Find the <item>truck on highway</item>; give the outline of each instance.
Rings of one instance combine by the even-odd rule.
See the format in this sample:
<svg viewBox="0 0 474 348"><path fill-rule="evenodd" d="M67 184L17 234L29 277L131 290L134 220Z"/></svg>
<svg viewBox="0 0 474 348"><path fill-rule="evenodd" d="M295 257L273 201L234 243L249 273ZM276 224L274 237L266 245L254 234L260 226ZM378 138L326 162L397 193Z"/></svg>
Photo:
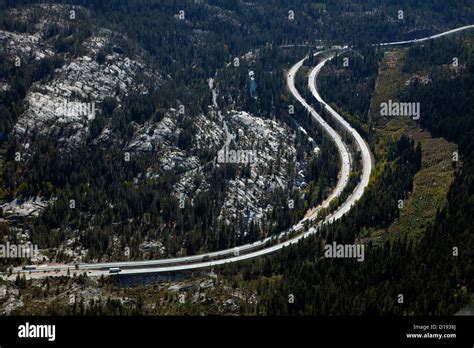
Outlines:
<svg viewBox="0 0 474 348"><path fill-rule="evenodd" d="M36 270L37 268L37 266L35 265L24 265L22 268L22 270L30 271L32 270Z"/></svg>
<svg viewBox="0 0 474 348"><path fill-rule="evenodd" d="M116 267L113 267L109 269L109 274L116 274L121 272L122 270L120 268Z"/></svg>

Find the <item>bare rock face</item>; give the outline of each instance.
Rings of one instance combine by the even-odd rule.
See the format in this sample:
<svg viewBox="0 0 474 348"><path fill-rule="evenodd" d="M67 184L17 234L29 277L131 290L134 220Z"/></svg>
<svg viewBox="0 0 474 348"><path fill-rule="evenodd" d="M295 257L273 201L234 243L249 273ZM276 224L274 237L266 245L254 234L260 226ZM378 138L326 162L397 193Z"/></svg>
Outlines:
<svg viewBox="0 0 474 348"><path fill-rule="evenodd" d="M27 92L25 100L27 106L14 128L14 134L24 143L33 136L38 134L59 137L66 147L79 145L88 134L90 123L95 119L96 113L101 111L101 104L105 98L114 98L120 108L122 99L131 93L145 94L149 92L141 80L152 81L158 88L162 81L162 77L146 66L142 59L143 51L132 57L117 52L124 51L116 48L126 38L107 29L89 26L90 35L78 43L78 54L63 53L59 43L60 38L48 34L52 25L62 28L67 26L69 21L82 21L80 14L87 18L87 10L75 7L77 17L73 20L67 17L72 8L60 5L44 5L21 11L20 19L27 20L30 12L39 10L40 16L35 27L35 34L0 31L0 42L4 44L6 56L19 65L30 64L32 59L38 61L57 58L54 68L43 78L35 82Z"/></svg>

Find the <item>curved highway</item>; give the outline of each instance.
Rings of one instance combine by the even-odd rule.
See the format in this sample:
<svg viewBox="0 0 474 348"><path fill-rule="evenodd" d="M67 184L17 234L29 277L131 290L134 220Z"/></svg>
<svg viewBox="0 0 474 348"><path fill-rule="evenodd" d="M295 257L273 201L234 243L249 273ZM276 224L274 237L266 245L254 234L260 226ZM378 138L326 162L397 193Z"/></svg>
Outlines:
<svg viewBox="0 0 474 348"><path fill-rule="evenodd" d="M322 60L311 72L308 79L308 85L313 95L316 99L323 107L345 130L349 132L354 139L361 153L362 169L361 180L353 192L338 210L336 216L342 215L349 211L353 204L362 197L365 189L368 186L373 165L372 162L371 152L367 144L356 130L339 114L328 104L324 101L317 90L316 79L321 70L327 62L334 58L335 53L331 53L330 56Z"/></svg>
<svg viewBox="0 0 474 348"><path fill-rule="evenodd" d="M296 243L317 231L318 227L323 224L330 223L340 218L349 211L356 201L360 199L365 189L368 185L372 167L372 161L369 148L361 136L349 123L321 98L317 90L316 79L323 66L334 57L334 52L325 57L311 72L308 81L309 88L316 99L329 114L348 132L353 136L362 156L362 171L361 180L346 201L342 203L339 207L316 226L297 236L269 247L261 248L271 241L277 241L293 232L299 232L305 228L306 223L315 221L320 208L329 206L330 202L341 194L348 181L350 170L350 156L339 134L327 124L324 120L301 96L294 85L294 78L297 72L307 58L302 59L291 68L287 76L288 87L293 95L309 112L334 141L340 154L342 166L338 182L335 189L331 194L310 216L303 219L293 226L275 237L269 237L253 243L215 252L192 256L169 259L142 261L132 261L68 265L40 265L34 270L22 270L18 268L14 269L14 273L21 272L28 272L30 277L42 277L60 274L66 271L82 273L87 271L90 276L98 276L109 273L110 268L123 268L119 274L134 274L192 270L235 262L270 254ZM425 38L379 44L379 46L390 46L421 42L441 37L465 30L474 28L474 25L468 25ZM218 257L227 257L223 259L211 260Z"/></svg>
<svg viewBox="0 0 474 348"><path fill-rule="evenodd" d="M294 83L295 76L305 61L308 57L305 57L293 66L289 71L287 75L287 82L289 90L298 101L309 111L312 116L320 125L332 139L335 143L341 159L342 164L338 182L336 187L328 198L322 203L320 207L328 207L331 201L340 196L348 182L350 173L350 155L341 137L306 101L297 90ZM318 52L315 56L320 54L323 52Z"/></svg>
<svg viewBox="0 0 474 348"><path fill-rule="evenodd" d="M340 196L348 182L350 173L350 155L341 137L304 99L297 90L294 84L295 75L308 57L305 57L294 65L287 74L287 84L290 91L297 100L310 112L313 117L334 141L340 154L342 166L336 187L327 199L313 211L310 216L306 217L290 228L282 232L278 236L268 237L260 241L215 252L191 256L175 258L144 261L132 261L97 263L70 265L42 265L33 270L24 270L17 268L13 272L28 272L33 277L42 277L60 274L68 271L80 273L86 272L91 276L98 276L108 273L111 268L121 268L120 274L130 274L153 273L189 270L215 266L254 258L273 253L298 242L302 239L316 232L317 228L312 227L307 231L293 238L268 247L261 248L273 240L279 240L293 232L299 232L304 229L307 222L314 222L321 208L327 208L334 199ZM343 216L351 207L343 204L340 208L320 222L317 227L325 223L331 222ZM343 212L338 211L343 208ZM213 260L215 258L222 258Z"/></svg>

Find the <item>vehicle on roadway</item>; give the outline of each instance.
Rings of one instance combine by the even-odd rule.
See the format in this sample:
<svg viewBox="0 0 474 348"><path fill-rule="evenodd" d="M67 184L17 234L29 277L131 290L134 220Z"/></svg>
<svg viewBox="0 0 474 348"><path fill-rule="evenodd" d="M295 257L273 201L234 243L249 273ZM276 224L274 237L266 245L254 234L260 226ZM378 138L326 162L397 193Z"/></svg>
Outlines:
<svg viewBox="0 0 474 348"><path fill-rule="evenodd" d="M22 267L22 269L27 271L36 270L37 268L37 266L35 265L26 265Z"/></svg>
<svg viewBox="0 0 474 348"><path fill-rule="evenodd" d="M112 274L117 274L121 272L122 271L121 268L117 267L113 267L109 269L109 273Z"/></svg>

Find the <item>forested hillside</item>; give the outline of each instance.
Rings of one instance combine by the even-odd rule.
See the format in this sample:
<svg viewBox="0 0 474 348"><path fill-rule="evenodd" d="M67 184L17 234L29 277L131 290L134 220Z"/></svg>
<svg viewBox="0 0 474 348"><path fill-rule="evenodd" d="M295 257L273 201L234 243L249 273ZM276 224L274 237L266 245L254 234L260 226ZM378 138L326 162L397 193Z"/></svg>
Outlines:
<svg viewBox="0 0 474 348"><path fill-rule="evenodd" d="M474 36L465 32L420 44L386 47L377 43L418 38L474 23L473 0L392 0L245 1L211 0L0 0L0 244L33 242L41 251L36 259L0 259L0 271L14 278L13 268L28 265L150 260L196 255L253 243L268 237L271 246L279 235L308 215L330 195L343 173L339 148L288 88L290 68L304 57L308 58L295 76L295 87L328 124L340 132L341 127L310 93L307 74L325 57L314 55L318 51L338 52L318 76L317 85L322 97L360 134L370 147L373 164L369 185L361 198L341 219L324 226L315 234L274 254L198 272L145 282L87 277L28 280L24 276L0 282L11 297L0 298L1 313L64 315L213 314L288 315L452 315L473 298L474 282ZM319 221L346 200L361 179L361 152L348 130L340 134L349 155L350 175L344 191L317 217ZM381 116L380 103L391 100L421 104L421 119ZM323 247L331 242L364 245L365 260L326 258ZM82 300L69 307L67 295L82 290ZM181 307L178 295L195 291L191 301Z"/></svg>

